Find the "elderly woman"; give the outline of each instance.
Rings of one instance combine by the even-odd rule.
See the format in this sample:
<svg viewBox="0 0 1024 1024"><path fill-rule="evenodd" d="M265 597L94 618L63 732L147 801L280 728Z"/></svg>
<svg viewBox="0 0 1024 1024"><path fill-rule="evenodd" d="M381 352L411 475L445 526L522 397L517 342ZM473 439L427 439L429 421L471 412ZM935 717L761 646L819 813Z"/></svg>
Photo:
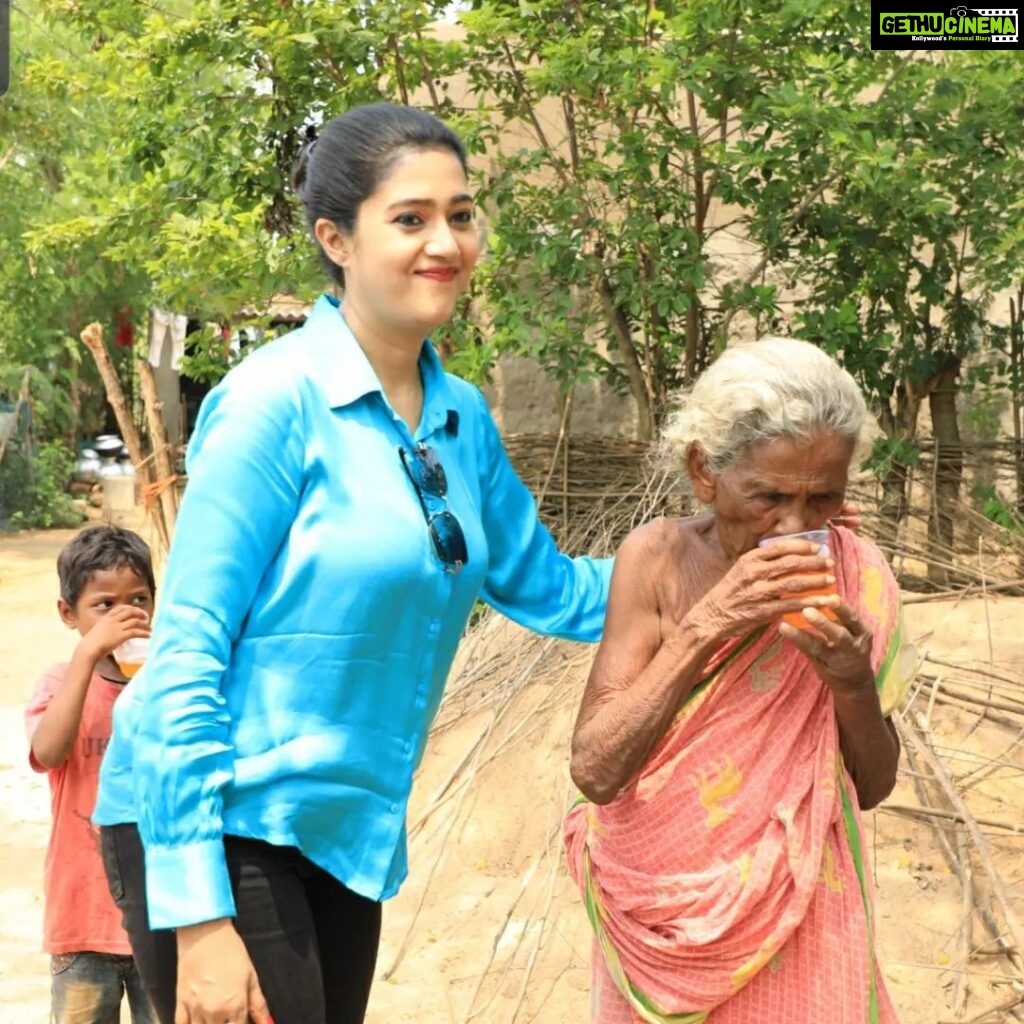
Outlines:
<svg viewBox="0 0 1024 1024"><path fill-rule="evenodd" d="M843 505L849 471L868 422L864 400L852 378L817 347L795 340L771 339L729 349L702 375L665 431L665 443L682 458L695 496L712 514L645 524L625 540L616 559L604 636L588 681L572 740L572 775L583 795L565 824L569 861L595 931L592 1020L598 1024L765 1024L885 1024L896 1019L874 958L872 902L860 813L884 800L894 786L900 747L888 716L904 692L898 589L882 554L869 542L839 526L830 528L828 555L808 540L759 541L826 527ZM832 596L800 597L813 590L833 590ZM801 628L779 620L797 615Z"/></svg>

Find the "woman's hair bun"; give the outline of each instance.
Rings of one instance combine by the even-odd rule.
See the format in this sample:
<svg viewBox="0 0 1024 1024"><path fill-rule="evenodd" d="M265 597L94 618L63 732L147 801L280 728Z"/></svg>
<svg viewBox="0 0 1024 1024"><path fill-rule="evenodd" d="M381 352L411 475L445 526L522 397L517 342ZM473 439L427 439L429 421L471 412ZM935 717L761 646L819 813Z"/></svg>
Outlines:
<svg viewBox="0 0 1024 1024"><path fill-rule="evenodd" d="M311 158L317 142L317 130L311 125L306 127L304 132L305 138L299 149L294 162L291 175L291 186L300 197L304 198L305 191L309 176L309 167Z"/></svg>

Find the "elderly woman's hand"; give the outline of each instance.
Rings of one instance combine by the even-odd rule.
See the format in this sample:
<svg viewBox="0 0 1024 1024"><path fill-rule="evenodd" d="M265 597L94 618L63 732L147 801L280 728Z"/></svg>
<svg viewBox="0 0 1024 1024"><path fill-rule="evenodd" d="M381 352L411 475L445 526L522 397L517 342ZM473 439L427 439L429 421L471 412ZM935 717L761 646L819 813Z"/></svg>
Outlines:
<svg viewBox="0 0 1024 1024"><path fill-rule="evenodd" d="M786 623L779 625L780 633L796 646L806 655L820 678L837 697L857 698L875 693L874 675L871 663L872 634L863 623L855 610L845 603L840 602L830 607L838 621L833 621L812 607L802 613L814 630L800 630Z"/></svg>
<svg viewBox="0 0 1024 1024"><path fill-rule="evenodd" d="M773 621L787 613L796 612L808 607L831 605L836 601L835 596L791 597L786 596L826 588L835 583L832 559L821 555L817 544L796 540L779 542L743 553L719 582L694 606L686 617L687 624L698 629L700 634L714 641L722 641Z"/></svg>

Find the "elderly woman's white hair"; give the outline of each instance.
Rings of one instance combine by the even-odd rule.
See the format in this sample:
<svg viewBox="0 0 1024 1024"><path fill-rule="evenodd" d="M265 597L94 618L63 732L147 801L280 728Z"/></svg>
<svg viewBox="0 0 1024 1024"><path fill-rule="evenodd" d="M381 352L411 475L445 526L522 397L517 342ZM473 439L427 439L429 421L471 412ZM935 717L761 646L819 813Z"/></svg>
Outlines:
<svg viewBox="0 0 1024 1024"><path fill-rule="evenodd" d="M736 463L750 448L783 437L808 439L825 429L853 441L855 455L867 442L869 416L863 396L853 377L824 352L809 342L774 337L729 347L697 379L692 387L676 396L676 411L670 415L662 432L662 453L673 461L684 459L695 443L704 451L709 470L719 474Z"/></svg>

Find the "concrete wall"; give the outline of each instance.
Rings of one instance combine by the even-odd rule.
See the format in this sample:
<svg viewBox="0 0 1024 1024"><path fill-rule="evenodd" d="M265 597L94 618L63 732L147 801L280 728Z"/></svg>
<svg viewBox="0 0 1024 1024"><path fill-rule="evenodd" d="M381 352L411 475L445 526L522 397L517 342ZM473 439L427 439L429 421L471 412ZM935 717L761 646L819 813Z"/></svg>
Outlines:
<svg viewBox="0 0 1024 1024"><path fill-rule="evenodd" d="M557 432L560 427L563 405L556 386L533 359L506 355L499 362L493 374L494 384L483 389L499 427L504 434ZM570 431L575 435L636 436L636 407L631 398L617 396L598 380L577 386L574 390L570 415Z"/></svg>

